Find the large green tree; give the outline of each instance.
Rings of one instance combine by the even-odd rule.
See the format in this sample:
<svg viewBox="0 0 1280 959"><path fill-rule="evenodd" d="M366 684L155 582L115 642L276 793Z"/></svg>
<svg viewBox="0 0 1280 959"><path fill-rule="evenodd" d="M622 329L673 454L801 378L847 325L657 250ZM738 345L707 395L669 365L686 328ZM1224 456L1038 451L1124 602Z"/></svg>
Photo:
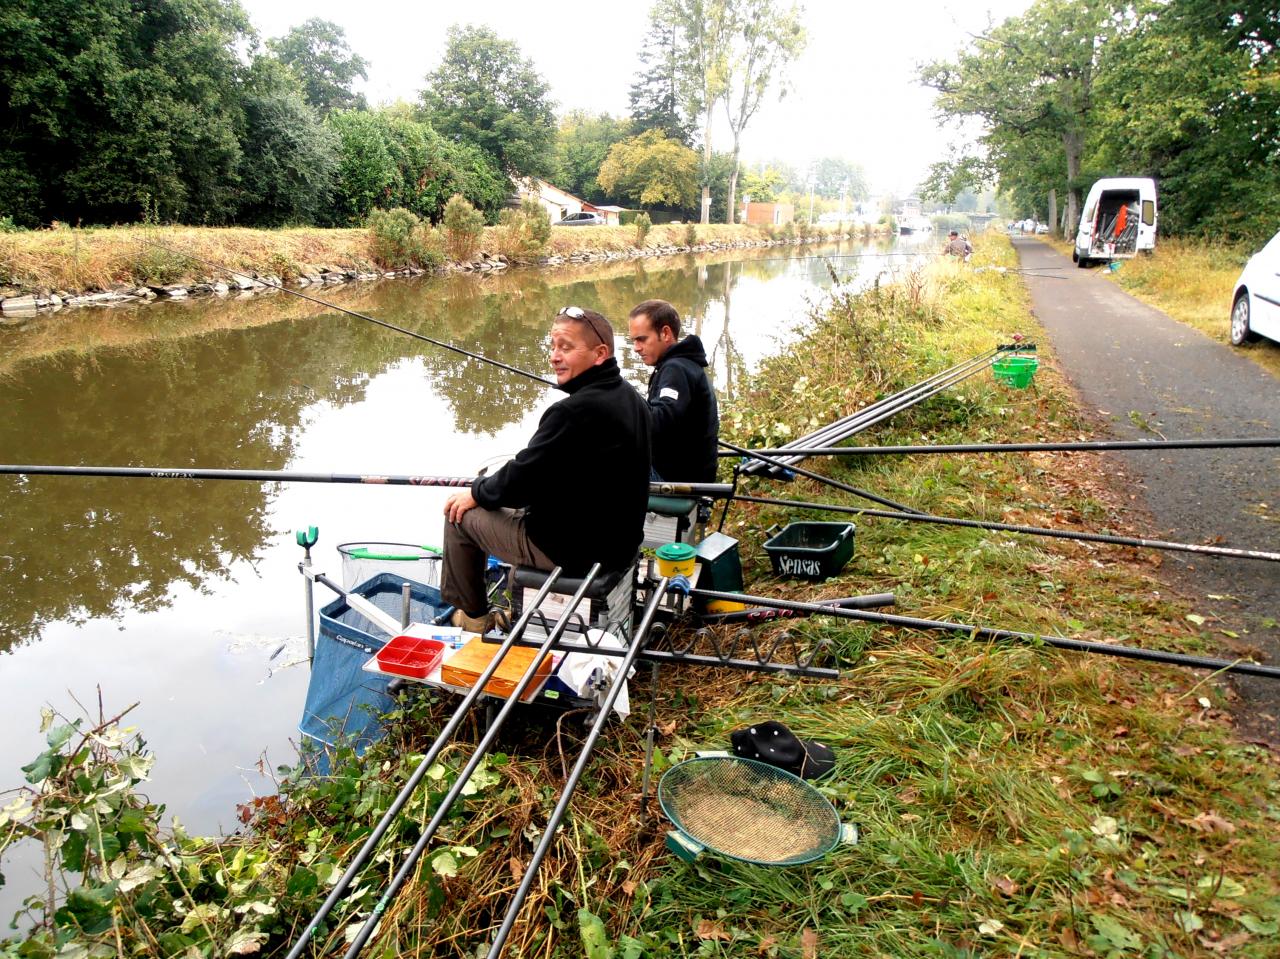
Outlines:
<svg viewBox="0 0 1280 959"><path fill-rule="evenodd" d="M868 188L864 171L859 164L839 157L823 157L814 162L810 170L813 181L813 190L816 195L829 199L838 199L842 194L851 201L861 200L868 196Z"/></svg>
<svg viewBox="0 0 1280 959"><path fill-rule="evenodd" d="M679 142L668 139L659 130L651 130L614 145L599 170L598 181L607 193L626 197L641 205L659 205L684 210L691 209L697 201L699 159L694 152Z"/></svg>
<svg viewBox="0 0 1280 959"><path fill-rule="evenodd" d="M709 223L712 198L711 184L714 177L714 163L712 143L712 123L715 106L724 98L728 90L735 18L735 0L658 0L651 12L651 32L674 30L681 53L677 86L683 111L687 116L700 118L702 159L698 175L702 188L701 222Z"/></svg>
<svg viewBox="0 0 1280 959"><path fill-rule="evenodd" d="M0 215L9 214L29 222L54 218L101 221L136 220L146 209L163 218L216 223L229 218L234 207L242 118L239 81L242 69L236 50L247 41L248 20L234 0L9 0L0 7L0 127L6 131L0 159Z"/></svg>
<svg viewBox="0 0 1280 959"><path fill-rule="evenodd" d="M403 207L438 223L448 198L458 192L494 222L509 193L509 182L488 156L471 144L450 142L438 134L429 124L413 119L406 110L396 106L376 111L342 111L331 114L325 122L339 140L338 178L330 221L336 224L362 223L373 209Z"/></svg>
<svg viewBox="0 0 1280 959"><path fill-rule="evenodd" d="M985 32L952 61L937 61L921 67L922 82L938 91L936 103L942 115L956 119L978 117L986 127L982 142L989 162L1001 173L1019 164L1028 165L1028 151L1039 151L1047 139L1056 142L1068 204L1068 230L1073 232L1079 216L1082 162L1095 103L1094 84L1107 43L1124 27L1117 0L1036 0L1023 16L1009 19ZM958 179L956 185L970 185Z"/></svg>
<svg viewBox="0 0 1280 959"><path fill-rule="evenodd" d="M684 36L677 22L659 8L651 22L638 57L640 66L629 92L630 114L633 122L632 135L651 129L659 130L668 138L690 146L694 125L686 110L687 104L681 93L682 64L687 53L684 47Z"/></svg>
<svg viewBox="0 0 1280 959"><path fill-rule="evenodd" d="M316 110L305 102L298 82L286 67L270 57L259 57L253 62L245 87L241 162L238 170L240 198L237 217L240 222L268 226L314 223L324 218L337 181L338 141L332 130L321 122Z"/></svg>
<svg viewBox="0 0 1280 959"><path fill-rule="evenodd" d="M1096 167L1159 176L1163 224L1175 231L1195 231L1260 240L1273 234L1280 216L1280 10L1275 3L1212 0L1163 0L1143 3L1136 8L1137 27L1113 45L1096 87L1098 95Z"/></svg>
<svg viewBox="0 0 1280 959"><path fill-rule="evenodd" d="M307 102L324 114L341 109L365 109L365 97L352 91L352 85L358 79L367 79L368 62L350 49L343 29L335 23L318 18L312 18L290 30L284 37L267 40L267 46L299 79Z"/></svg>
<svg viewBox="0 0 1280 959"><path fill-rule="evenodd" d="M612 146L631 135L631 123L624 119L616 119L606 114L592 115L582 111L573 111L562 120L556 144L553 178L556 185L565 190L593 202L603 202L606 196L597 179L597 175Z"/></svg>
<svg viewBox="0 0 1280 959"><path fill-rule="evenodd" d="M547 175L554 166L555 121L547 84L529 59L522 57L517 43L501 38L488 27L456 26L449 27L446 53L440 66L426 77L427 88L420 94L426 118L441 135L475 145L493 158L499 169L514 175Z"/></svg>
<svg viewBox="0 0 1280 959"><path fill-rule="evenodd" d="M800 20L800 9L793 5L785 9L774 0L735 0L733 11L732 54L724 100L732 138L732 163L728 188L726 223L734 223L736 192L742 134L764 102L771 89L781 98L786 93L785 72L787 67L803 50L807 37Z"/></svg>

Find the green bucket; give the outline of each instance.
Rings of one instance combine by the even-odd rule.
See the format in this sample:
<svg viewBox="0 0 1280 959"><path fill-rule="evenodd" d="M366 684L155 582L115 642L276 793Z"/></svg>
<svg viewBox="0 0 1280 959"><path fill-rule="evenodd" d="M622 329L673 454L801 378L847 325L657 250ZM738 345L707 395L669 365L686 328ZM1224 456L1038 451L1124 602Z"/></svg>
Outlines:
<svg viewBox="0 0 1280 959"><path fill-rule="evenodd" d="M997 358L992 364L992 371L995 378L1005 385L1018 389L1024 389L1030 385L1038 367L1038 358L1031 356L1007 355Z"/></svg>

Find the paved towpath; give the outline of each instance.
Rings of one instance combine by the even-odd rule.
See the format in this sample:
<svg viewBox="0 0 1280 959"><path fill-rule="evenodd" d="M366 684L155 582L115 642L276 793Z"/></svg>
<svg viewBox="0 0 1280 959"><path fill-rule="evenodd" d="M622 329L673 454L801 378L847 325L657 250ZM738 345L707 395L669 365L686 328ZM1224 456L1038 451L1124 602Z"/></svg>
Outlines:
<svg viewBox="0 0 1280 959"><path fill-rule="evenodd" d="M1046 330L1065 374L1077 390L1085 411L1110 424L1110 432L1119 439L1158 439L1152 429L1169 438L1280 436L1280 382L1235 350L1134 299L1095 269L1077 270L1068 257L1032 238L1014 238L1023 268L1051 268L1054 278L1026 276L1035 314ZM1280 552L1280 449L1229 449L1224 450L1112 453L1124 461L1126 477L1140 479L1141 496L1157 527L1139 536ZM1280 628L1265 622L1280 621L1280 563L1213 558L1165 552L1163 569L1209 623L1238 631L1242 642L1262 650L1271 664L1280 666ZM1241 676L1233 681L1243 700L1236 716L1244 734L1280 745L1280 681Z"/></svg>

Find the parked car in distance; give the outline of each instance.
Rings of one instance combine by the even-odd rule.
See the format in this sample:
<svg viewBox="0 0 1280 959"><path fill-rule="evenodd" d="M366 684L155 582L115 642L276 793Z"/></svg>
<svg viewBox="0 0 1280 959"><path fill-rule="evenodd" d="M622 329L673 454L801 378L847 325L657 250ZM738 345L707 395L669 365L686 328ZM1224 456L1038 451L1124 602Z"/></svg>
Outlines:
<svg viewBox="0 0 1280 959"><path fill-rule="evenodd" d="M598 213L588 212L583 212L570 214L563 219L552 224L554 226L601 226L606 225L606 221L604 217Z"/></svg>
<svg viewBox="0 0 1280 959"><path fill-rule="evenodd" d="M1261 250L1250 258L1235 285L1231 309L1230 340L1233 345L1240 346L1261 336L1280 343L1280 231Z"/></svg>
<svg viewBox="0 0 1280 959"><path fill-rule="evenodd" d="M1048 224L1044 223L1037 223L1035 229L1035 233L1041 235L1049 233L1049 228Z"/></svg>

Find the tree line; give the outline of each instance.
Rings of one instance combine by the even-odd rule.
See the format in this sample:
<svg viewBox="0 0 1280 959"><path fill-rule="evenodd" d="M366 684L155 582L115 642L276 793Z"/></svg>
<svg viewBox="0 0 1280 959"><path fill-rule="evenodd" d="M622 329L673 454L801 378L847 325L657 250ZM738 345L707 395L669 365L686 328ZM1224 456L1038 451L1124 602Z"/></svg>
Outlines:
<svg viewBox="0 0 1280 959"><path fill-rule="evenodd" d="M805 45L799 10L775 0L659 0L652 12L625 118L572 112L559 119L546 81L515 43L484 27L451 26L443 61L427 74L418 100L371 107L352 87L367 76L368 62L351 49L340 26L316 17L264 43L236 0L10 0L0 8L0 112L0 224L167 222L269 226L363 224L373 210L401 208L438 223L451 196L461 195L493 223L512 192L512 178L539 176L591 202L646 207L678 216L732 221L735 198L746 192L763 201L812 187L819 196L860 198L867 190L859 167L832 157L803 172L775 162L745 169L740 161L740 135L766 100L786 93L786 68ZM728 150L711 149L712 117L723 108L733 139Z"/></svg>
<svg viewBox="0 0 1280 959"><path fill-rule="evenodd" d="M978 118L985 127L977 150L960 150L931 169L928 193L948 198L964 187L997 180L1022 213L1049 220L1050 196L1062 201L1061 225L1073 233L1080 214L1080 194L1099 176L1154 176L1160 189L1162 230L1254 241L1273 235L1280 221L1280 10L1275 3L1249 0L1036 0L1024 14L992 26L952 59L923 65L921 80L937 91L937 106L945 118Z"/></svg>

